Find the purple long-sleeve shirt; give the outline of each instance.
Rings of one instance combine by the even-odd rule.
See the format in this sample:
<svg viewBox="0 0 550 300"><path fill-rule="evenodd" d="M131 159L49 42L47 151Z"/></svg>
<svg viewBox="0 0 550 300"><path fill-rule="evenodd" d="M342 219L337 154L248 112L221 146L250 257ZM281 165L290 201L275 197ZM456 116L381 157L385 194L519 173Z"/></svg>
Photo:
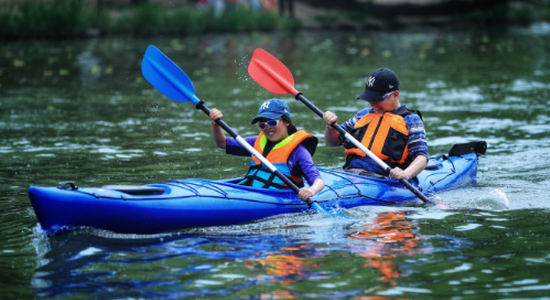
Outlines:
<svg viewBox="0 0 550 300"><path fill-rule="evenodd" d="M317 178L321 178L319 171L313 161L310 153L303 145L299 145L291 154L288 161L290 171L293 176L303 176L310 186ZM228 137L226 140L226 153L228 154L240 156L252 156L237 140ZM247 143L253 146L257 138L257 136L243 138Z"/></svg>

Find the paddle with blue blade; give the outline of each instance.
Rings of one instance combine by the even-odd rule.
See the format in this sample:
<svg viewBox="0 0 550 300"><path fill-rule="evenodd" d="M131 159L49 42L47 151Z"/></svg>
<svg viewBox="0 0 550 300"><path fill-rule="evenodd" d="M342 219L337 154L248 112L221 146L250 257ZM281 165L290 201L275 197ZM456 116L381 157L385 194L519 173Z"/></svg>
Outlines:
<svg viewBox="0 0 550 300"><path fill-rule="evenodd" d="M276 58L263 49L257 48L254 52L248 68L249 75L264 88L273 93L278 94L285 94L289 93L293 95L295 99L300 101L316 113L319 117L323 118L323 113L308 100L303 96L301 92L297 91L294 86L294 79L292 74L286 66ZM330 125L349 141L355 145L359 149L363 151L367 156L373 160L389 174L391 170L389 166L374 154L336 123ZM408 181L402 179L398 181L402 184L421 200L425 203L432 203L430 200Z"/></svg>
<svg viewBox="0 0 550 300"><path fill-rule="evenodd" d="M181 68L180 68L155 46L150 45L146 51L142 63L142 73L147 80L151 84L164 95L173 100L180 102L191 102L199 109L210 115L210 109L195 95L195 91L191 81ZM248 151L254 156L273 173L277 176L298 195L299 189L289 178L284 175L222 120L216 120L216 123L234 138ZM312 200L310 199L304 201L312 208L321 213L327 213L321 206Z"/></svg>

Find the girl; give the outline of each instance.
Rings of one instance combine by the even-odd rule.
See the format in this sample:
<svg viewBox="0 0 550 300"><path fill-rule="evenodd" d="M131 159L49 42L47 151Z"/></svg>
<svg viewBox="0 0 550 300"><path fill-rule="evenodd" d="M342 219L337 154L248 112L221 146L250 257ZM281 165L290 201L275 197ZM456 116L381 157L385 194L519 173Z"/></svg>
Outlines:
<svg viewBox="0 0 550 300"><path fill-rule="evenodd" d="M261 130L260 135L244 138L249 143L282 173L288 177L299 187L304 187L303 178L311 185L307 188L302 188L297 196L301 199L306 200L324 188L325 184L312 160L312 156L315 151L318 140L311 134L307 133L303 130L298 131L291 121L289 108L284 101L277 99L271 99L266 101L261 105L257 116L252 120L252 124L258 123ZM250 167L246 176L239 184L263 188L287 188L283 181L270 172L259 160L252 156ZM250 156L249 152L234 139L226 137L222 129L215 121L222 118L223 114L218 109L212 109L209 115L211 119L213 138L218 148L225 149L227 154L246 156Z"/></svg>

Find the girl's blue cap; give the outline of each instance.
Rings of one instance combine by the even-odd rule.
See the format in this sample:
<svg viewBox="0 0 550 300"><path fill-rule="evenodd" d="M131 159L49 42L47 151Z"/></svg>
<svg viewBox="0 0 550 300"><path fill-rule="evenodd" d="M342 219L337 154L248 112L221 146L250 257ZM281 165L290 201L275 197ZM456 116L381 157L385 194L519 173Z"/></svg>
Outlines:
<svg viewBox="0 0 550 300"><path fill-rule="evenodd" d="M252 120L251 124L255 124L261 119L269 119L267 120L277 119L282 116L287 116L290 120L290 111L288 105L283 101L279 99L274 98L266 101L260 106L257 116Z"/></svg>

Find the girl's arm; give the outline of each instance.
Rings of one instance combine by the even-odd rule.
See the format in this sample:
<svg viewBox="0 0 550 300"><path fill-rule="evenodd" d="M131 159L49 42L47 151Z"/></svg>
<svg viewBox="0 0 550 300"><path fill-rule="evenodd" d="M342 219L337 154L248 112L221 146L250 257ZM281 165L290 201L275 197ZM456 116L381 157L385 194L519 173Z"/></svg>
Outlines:
<svg viewBox="0 0 550 300"><path fill-rule="evenodd" d="M303 200L307 200L309 198L313 196L324 188L325 184L324 180L323 179L319 177L320 178L315 179L314 183L308 188L302 188L298 194L298 197Z"/></svg>
<svg viewBox="0 0 550 300"><path fill-rule="evenodd" d="M302 188L298 194L299 199L305 200L313 196L320 191L325 187L325 183L320 174L309 152L304 146L300 145L293 153L290 158L292 165L300 168L302 173L307 180L311 185L307 188ZM311 182L312 178L315 181Z"/></svg>
<svg viewBox="0 0 550 300"><path fill-rule="evenodd" d="M216 109L212 109L209 115L211 122L212 133L214 141L217 147L224 149L226 148L226 139L227 139L222 129L215 121L222 118L223 116L224 115L220 111Z"/></svg>

